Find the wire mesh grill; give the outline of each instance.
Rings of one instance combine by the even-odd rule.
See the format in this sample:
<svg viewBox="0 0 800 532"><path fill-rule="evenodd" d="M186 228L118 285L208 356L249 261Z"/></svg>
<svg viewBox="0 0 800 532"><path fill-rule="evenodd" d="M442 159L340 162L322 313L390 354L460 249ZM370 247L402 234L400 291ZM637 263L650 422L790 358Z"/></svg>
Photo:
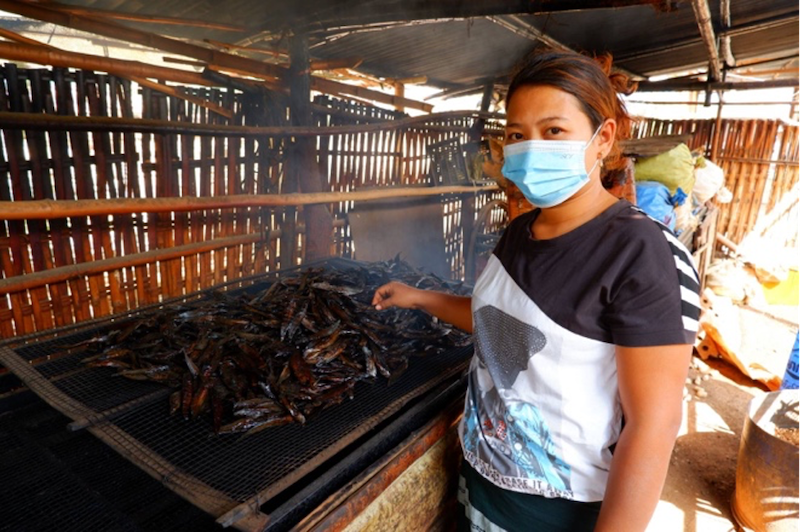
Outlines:
<svg viewBox="0 0 800 532"><path fill-rule="evenodd" d="M0 476L3 480L0 490L4 507L8 509L0 523L0 530L16 531L25 530L45 530L52 527L54 520L52 516L57 514L59 530L112 530L136 532L137 528L120 514L108 509L102 499L50 453L42 451L35 442L11 432L0 429L0 446L3 450L0 466ZM34 477L30 472L30 464L41 463L42 459L47 462L38 470L47 472L45 476ZM83 511L75 512L80 507Z"/></svg>
<svg viewBox="0 0 800 532"><path fill-rule="evenodd" d="M135 381L115 376L115 369L86 367L81 363L82 353L58 356L65 346L90 338L109 327L79 331L72 335L23 346L13 352L9 349L0 350L0 361L11 367L35 391L52 405L74 419L88 418L96 423L90 430L130 460L206 511L218 516L244 503L258 502L257 507L295 483L399 410L410 401L466 368L472 348L458 348L430 357L411 357L408 369L390 385L380 376L373 382L359 382L354 389L354 398L329 407L311 417L305 425L292 424L276 427L250 435L235 434L214 436L210 430L210 420L205 418L188 421L178 415L170 416L165 386L147 381ZM29 361L39 361L34 367Z"/></svg>

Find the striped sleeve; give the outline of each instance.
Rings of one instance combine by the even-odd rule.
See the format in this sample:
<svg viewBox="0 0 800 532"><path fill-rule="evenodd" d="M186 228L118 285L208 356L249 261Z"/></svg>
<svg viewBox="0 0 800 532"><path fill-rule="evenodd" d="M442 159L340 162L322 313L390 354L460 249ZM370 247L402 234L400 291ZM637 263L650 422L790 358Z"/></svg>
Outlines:
<svg viewBox="0 0 800 532"><path fill-rule="evenodd" d="M675 263L680 288L681 302L681 312L684 329L693 342L699 326L699 318L701 309L700 302L700 286L699 277L693 263L692 257L685 247L668 228L663 227L662 231L671 249Z"/></svg>
<svg viewBox="0 0 800 532"><path fill-rule="evenodd" d="M644 215L635 225L637 237L633 237L635 253L623 273L619 287L615 292L607 319L615 344L634 347L679 344L694 344L698 330L700 311L700 283L690 253L669 228L634 206L633 210Z"/></svg>

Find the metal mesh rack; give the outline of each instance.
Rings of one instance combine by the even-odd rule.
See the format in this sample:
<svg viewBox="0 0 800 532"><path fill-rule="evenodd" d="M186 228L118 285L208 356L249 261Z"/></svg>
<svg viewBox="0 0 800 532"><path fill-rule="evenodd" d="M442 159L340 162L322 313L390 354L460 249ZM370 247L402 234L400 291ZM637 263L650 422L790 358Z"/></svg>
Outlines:
<svg viewBox="0 0 800 532"><path fill-rule="evenodd" d="M412 400L465 370L472 348L457 348L432 357L411 357L408 369L391 385L383 378L356 384L353 400L331 406L311 417L305 425L289 424L250 435L235 434L215 436L210 433L210 421L204 418L188 421L179 416L170 416L167 398L170 389L162 385L116 377L114 369L85 367L81 362L83 354L60 356L64 347L102 333L109 325L76 331L72 334L15 348L0 347L0 362L16 374L34 391L52 406L74 420L73 429L86 428L129 460L202 509L218 518L219 523L243 529L261 529L268 519L258 509L376 427Z"/></svg>

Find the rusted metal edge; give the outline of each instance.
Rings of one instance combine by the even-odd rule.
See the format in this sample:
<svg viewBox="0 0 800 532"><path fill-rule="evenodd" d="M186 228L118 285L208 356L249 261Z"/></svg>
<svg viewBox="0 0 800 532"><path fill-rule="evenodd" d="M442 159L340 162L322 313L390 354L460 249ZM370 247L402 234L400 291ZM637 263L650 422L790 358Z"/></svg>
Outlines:
<svg viewBox="0 0 800 532"><path fill-rule="evenodd" d="M460 373L466 368L469 361L465 361L414 390L392 402L389 406L363 422L358 427L334 444L310 459L294 471L290 473L218 518L217 522L225 527L234 525L242 518L257 510L265 502L288 487L364 435L370 432L379 424L398 411L409 401L429 391L450 377Z"/></svg>
<svg viewBox="0 0 800 532"><path fill-rule="evenodd" d="M385 490L415 461L442 438L457 424L463 410L463 395L461 395L440 414L421 428L409 435L393 452L389 453L339 491L330 497L293 529L304 532L333 532L342 530Z"/></svg>

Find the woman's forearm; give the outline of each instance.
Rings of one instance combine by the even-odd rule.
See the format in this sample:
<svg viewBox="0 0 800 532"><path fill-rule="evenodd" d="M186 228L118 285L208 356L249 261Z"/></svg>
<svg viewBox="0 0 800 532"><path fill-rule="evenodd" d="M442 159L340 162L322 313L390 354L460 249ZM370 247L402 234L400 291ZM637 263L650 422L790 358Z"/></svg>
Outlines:
<svg viewBox="0 0 800 532"><path fill-rule="evenodd" d="M471 297L460 296L427 290L423 290L419 297L416 307L423 310L441 320L451 324L458 328L471 333L473 329L472 315L471 310Z"/></svg>
<svg viewBox="0 0 800 532"><path fill-rule="evenodd" d="M617 444L612 462L609 479L595 532L640 532L646 529L659 500L667 473L671 454L679 427L644 427L640 429L626 425Z"/></svg>

